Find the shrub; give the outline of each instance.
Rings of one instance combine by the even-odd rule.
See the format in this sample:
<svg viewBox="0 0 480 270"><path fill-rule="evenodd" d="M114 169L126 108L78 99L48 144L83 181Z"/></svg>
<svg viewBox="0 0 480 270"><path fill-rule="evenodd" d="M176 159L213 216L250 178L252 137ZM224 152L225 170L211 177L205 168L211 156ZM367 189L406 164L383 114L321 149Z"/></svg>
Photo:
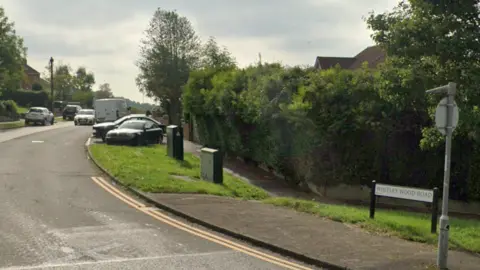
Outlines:
<svg viewBox="0 0 480 270"><path fill-rule="evenodd" d="M19 105L24 107L33 106L38 106L47 107L49 102L49 97L47 93L43 91L18 90L8 91L3 92L2 99L8 99L13 100Z"/></svg>

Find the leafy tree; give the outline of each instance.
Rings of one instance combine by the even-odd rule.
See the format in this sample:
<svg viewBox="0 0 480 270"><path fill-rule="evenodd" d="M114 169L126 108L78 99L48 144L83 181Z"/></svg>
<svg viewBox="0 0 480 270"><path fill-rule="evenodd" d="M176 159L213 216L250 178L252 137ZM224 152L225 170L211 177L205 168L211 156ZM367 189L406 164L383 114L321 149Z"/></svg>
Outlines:
<svg viewBox="0 0 480 270"><path fill-rule="evenodd" d="M76 89L82 91L92 91L92 88L95 83L95 77L93 73L91 72L87 72L85 67L79 67L76 72L75 75L75 79Z"/></svg>
<svg viewBox="0 0 480 270"><path fill-rule="evenodd" d="M191 70L198 65L200 49L200 42L191 24L187 18L181 16L174 11L169 11L158 8L156 11L146 31L146 35L142 41L141 46L141 56L137 63L140 73L136 78L136 82L141 92L161 102L163 108L168 112L169 118L169 122L175 124L180 124L182 108L181 103L182 87L186 84Z"/></svg>
<svg viewBox="0 0 480 270"><path fill-rule="evenodd" d="M4 8L0 6L0 79L0 93L7 89L12 90L16 90L19 86L23 79L23 68L26 61L26 49L24 46L22 38L16 34L14 27L14 23L10 21L6 15Z"/></svg>
<svg viewBox="0 0 480 270"><path fill-rule="evenodd" d="M32 90L35 91L42 91L43 89L42 85L39 83L33 83L32 86Z"/></svg>
<svg viewBox="0 0 480 270"><path fill-rule="evenodd" d="M71 72L72 70L70 66L65 64L55 65L54 76L53 75L54 84L54 93L55 99L67 101L71 100L75 89L75 80ZM47 77L47 80L50 81L50 77Z"/></svg>
<svg viewBox="0 0 480 270"><path fill-rule="evenodd" d="M102 99L109 98L113 98L114 96L110 87L110 84L108 83L104 83L99 86L99 90L94 92L94 95L96 99Z"/></svg>
<svg viewBox="0 0 480 270"><path fill-rule="evenodd" d="M216 69L230 69L236 67L236 60L231 54L226 47L221 48L217 43L214 37L210 37L207 42L203 46L201 51L201 55L200 62L201 67L206 67Z"/></svg>

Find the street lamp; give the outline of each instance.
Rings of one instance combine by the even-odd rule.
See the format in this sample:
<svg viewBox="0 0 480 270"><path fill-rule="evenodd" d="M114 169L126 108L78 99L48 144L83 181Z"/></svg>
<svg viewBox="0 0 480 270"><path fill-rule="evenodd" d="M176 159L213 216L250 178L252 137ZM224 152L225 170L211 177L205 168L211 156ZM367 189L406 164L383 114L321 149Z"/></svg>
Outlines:
<svg viewBox="0 0 480 270"><path fill-rule="evenodd" d="M451 146L452 134L457 125L459 120L458 107L457 107L454 99L456 92L456 83L450 82L446 85L425 91L428 94L446 94L446 97L440 101L437 107L435 115L435 120L437 128L445 137L445 154L443 190L442 207L442 214L440 218L440 230L438 247L437 264L440 269L447 269L449 226L448 208L449 198L450 176L451 150Z"/></svg>
<svg viewBox="0 0 480 270"><path fill-rule="evenodd" d="M51 108L52 114L54 111L54 89L53 72L53 68L54 60L52 56L49 61L50 65L50 77L51 95Z"/></svg>

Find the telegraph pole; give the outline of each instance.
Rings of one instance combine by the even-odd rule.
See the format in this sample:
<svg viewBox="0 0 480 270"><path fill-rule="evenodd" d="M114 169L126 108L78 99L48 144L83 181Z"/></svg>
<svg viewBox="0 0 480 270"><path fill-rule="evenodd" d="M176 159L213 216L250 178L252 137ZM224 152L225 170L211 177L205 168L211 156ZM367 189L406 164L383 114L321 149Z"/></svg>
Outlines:
<svg viewBox="0 0 480 270"><path fill-rule="evenodd" d="M54 112L54 82L53 69L54 61L53 57L51 57L49 62L50 64L50 75L51 97L51 110L53 114Z"/></svg>

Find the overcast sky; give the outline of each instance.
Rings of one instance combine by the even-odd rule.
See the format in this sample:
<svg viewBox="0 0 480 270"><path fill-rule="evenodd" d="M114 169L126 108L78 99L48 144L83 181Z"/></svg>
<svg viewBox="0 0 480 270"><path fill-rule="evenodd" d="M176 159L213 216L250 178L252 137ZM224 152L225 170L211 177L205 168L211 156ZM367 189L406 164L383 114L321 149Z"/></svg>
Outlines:
<svg viewBox="0 0 480 270"><path fill-rule="evenodd" d="M85 0L81 1L65 0L0 0L0 4L5 8L7 16L15 22L17 31L23 37L28 48L28 64L43 73L50 57L54 57L56 63L66 63L75 68L82 65L95 73L97 84L109 82L115 95L123 96L142 102L142 94L138 92L134 79L138 73L135 62L138 57L139 42L156 8L173 9L190 20L201 38L205 40L210 36L215 36L220 45L226 45L242 67L258 60L258 54L261 53L263 61L277 61L290 65L313 65L316 56L353 56L364 48L373 44L370 35L362 18L371 11L381 12L392 9L399 0L207 0Z"/></svg>

